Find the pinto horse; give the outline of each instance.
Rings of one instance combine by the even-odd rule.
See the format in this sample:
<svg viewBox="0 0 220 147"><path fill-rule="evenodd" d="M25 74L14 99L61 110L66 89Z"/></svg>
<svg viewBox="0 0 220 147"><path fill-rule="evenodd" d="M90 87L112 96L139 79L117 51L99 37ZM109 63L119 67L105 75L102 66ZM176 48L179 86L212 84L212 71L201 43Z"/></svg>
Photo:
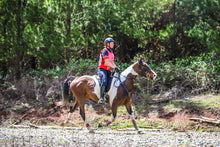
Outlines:
<svg viewBox="0 0 220 147"><path fill-rule="evenodd" d="M112 111L112 118L110 121L103 123L99 124L100 127L107 126L113 122L116 118L118 105L119 106L124 104L130 116L133 124L138 133L141 133L136 123L135 118L132 111L131 101L132 99L132 95L131 91L133 87L135 80L138 75L151 78L151 80L156 79L157 75L148 65L148 64L143 61L143 57L138 59L138 61L131 65L120 74L119 73L115 73L113 77L110 89L107 93L109 97L109 101ZM96 102L98 102L98 101L100 97L100 86L96 76L92 76L84 75L86 76L75 77L71 77L66 79L63 85L63 101L64 103L68 101L69 101L69 88L75 98L73 106L70 107L69 116L68 114L68 119L70 119L71 113L78 107L80 107L80 114L86 126L91 133L94 132L87 121L85 115L85 110L84 106L88 98ZM70 78L73 78L73 80L70 84L70 86L68 86L68 85Z"/></svg>

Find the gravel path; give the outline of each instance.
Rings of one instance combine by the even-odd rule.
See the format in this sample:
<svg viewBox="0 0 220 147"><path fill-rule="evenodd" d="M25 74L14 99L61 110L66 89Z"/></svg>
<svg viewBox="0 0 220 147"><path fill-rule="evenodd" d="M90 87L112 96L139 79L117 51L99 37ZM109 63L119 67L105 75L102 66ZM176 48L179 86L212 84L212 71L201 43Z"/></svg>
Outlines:
<svg viewBox="0 0 220 147"><path fill-rule="evenodd" d="M204 146L211 146L220 147L220 132L178 132L166 130L150 130L144 129L142 130L143 134L138 134L134 129L122 130L113 130L109 128L105 129L97 129L94 134L88 133L88 129L84 128L56 127L53 128L49 127L41 127L36 129L32 128L6 128L0 127L0 146L62 146L78 146L99 147L120 146L124 146L128 147L133 146L137 147L142 146Z"/></svg>

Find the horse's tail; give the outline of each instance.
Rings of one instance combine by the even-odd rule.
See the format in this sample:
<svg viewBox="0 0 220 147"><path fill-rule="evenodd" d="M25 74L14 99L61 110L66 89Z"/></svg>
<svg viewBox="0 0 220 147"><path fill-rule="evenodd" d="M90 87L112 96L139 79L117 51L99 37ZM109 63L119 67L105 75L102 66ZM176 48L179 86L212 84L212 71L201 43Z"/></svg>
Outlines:
<svg viewBox="0 0 220 147"><path fill-rule="evenodd" d="M69 76L69 78L68 76L66 80L65 78L62 88L62 104L65 105L69 104L69 103L72 99L74 102L74 98L71 91L70 90L70 79L74 80L75 78L75 76Z"/></svg>

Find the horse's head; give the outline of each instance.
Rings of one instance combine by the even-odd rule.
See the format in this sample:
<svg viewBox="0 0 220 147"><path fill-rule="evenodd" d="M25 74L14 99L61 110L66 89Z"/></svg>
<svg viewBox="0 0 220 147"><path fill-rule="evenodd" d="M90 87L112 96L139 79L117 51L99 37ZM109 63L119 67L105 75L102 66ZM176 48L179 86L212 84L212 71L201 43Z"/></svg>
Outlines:
<svg viewBox="0 0 220 147"><path fill-rule="evenodd" d="M148 77L153 80L156 79L157 75L149 66L148 64L144 62L144 58L142 57L140 58L139 58L137 62L135 67L135 71L141 76Z"/></svg>

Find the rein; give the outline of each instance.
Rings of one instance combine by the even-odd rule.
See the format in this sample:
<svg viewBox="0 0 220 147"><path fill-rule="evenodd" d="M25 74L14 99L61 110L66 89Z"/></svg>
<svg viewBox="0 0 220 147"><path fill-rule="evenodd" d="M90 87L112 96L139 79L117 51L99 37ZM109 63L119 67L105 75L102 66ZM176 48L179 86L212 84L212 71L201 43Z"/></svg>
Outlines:
<svg viewBox="0 0 220 147"><path fill-rule="evenodd" d="M120 74L122 73L119 73L119 76L113 76L115 75L110 76L118 79L119 79L120 82L122 83L120 79L120 75L121 76L126 78L127 79L135 80L135 78L131 77L129 77L125 76Z"/></svg>
<svg viewBox="0 0 220 147"><path fill-rule="evenodd" d="M126 77L128 76L120 75L126 78L127 79L135 80L135 78L131 77Z"/></svg>
<svg viewBox="0 0 220 147"><path fill-rule="evenodd" d="M121 72L120 74L119 72L118 76L111 75L113 76L111 77L114 77L118 79L120 83L121 85L122 83L122 85L126 91L128 95L127 100L126 98L125 104L127 102L130 96L129 97L129 92L126 85L122 82L120 76L121 76ZM127 79L133 79L134 80L136 78L129 78L126 76L124 76L122 75L124 77Z"/></svg>
<svg viewBox="0 0 220 147"><path fill-rule="evenodd" d="M126 98L125 104L127 102L130 96L129 97L129 92L126 85L122 82L120 76L122 76L126 78L126 79L130 79L134 80L136 78L130 77L126 77L128 76L121 75L121 73L118 73L118 76L111 75L113 76L110 77L113 77L119 80L120 84L122 84L122 85L126 91L128 95L127 100ZM148 73L150 73L151 70L150 69L144 70L142 66L143 66L143 62L142 59L140 63L138 62L139 69L140 71L140 75L145 75L146 71Z"/></svg>

